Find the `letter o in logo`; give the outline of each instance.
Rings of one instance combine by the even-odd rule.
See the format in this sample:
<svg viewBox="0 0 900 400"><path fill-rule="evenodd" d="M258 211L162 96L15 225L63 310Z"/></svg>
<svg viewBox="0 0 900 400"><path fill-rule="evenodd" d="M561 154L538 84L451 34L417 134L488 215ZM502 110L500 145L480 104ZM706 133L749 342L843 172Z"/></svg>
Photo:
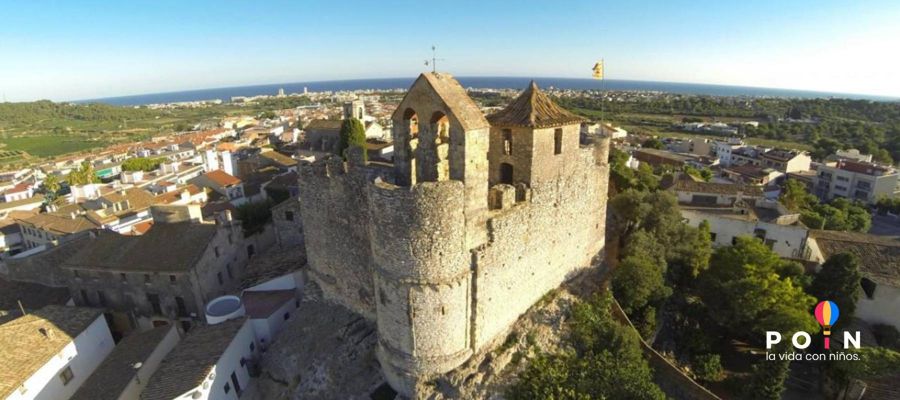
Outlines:
<svg viewBox="0 0 900 400"><path fill-rule="evenodd" d="M811 343L811 337L808 333L801 331L797 331L792 337L792 343L795 348L800 349L806 349ZM804 343L801 345L797 339L801 337L804 338Z"/></svg>

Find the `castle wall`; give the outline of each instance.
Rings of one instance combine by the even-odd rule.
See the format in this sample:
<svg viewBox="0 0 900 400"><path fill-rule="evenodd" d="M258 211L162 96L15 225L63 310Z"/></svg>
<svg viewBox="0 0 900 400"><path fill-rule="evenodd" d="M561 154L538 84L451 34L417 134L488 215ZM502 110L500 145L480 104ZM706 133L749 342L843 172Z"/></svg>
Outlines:
<svg viewBox="0 0 900 400"><path fill-rule="evenodd" d="M479 349L501 333L542 296L582 269L589 266L591 258L604 247L608 165L595 165L593 148L579 148L574 156L575 160L564 169L559 169L555 180L533 185L532 202L521 202L509 209L492 211L488 223L488 244L475 252L474 301L474 348Z"/></svg>
<svg viewBox="0 0 900 400"><path fill-rule="evenodd" d="M380 182L369 185L370 230L375 274L379 344L379 358L391 385L411 391L420 377L448 371L471 356L469 335L470 315L471 259L466 244L465 195L463 183L458 181L422 182L412 187L399 187Z"/></svg>
<svg viewBox="0 0 900 400"><path fill-rule="evenodd" d="M371 256L368 232L369 213L364 189L368 178L365 168L346 166L339 157L333 157L323 162L300 168L300 206L304 236L311 278L318 282L325 298L336 302L370 319L375 319L374 286L371 265Z"/></svg>

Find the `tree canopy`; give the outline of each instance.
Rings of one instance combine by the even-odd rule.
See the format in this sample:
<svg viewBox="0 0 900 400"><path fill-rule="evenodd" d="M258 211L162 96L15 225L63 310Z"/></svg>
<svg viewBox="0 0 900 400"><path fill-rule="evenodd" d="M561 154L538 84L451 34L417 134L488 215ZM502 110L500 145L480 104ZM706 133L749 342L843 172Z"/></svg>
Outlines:
<svg viewBox="0 0 900 400"><path fill-rule="evenodd" d="M860 290L860 283L862 276L859 271L858 260L852 253L839 253L828 258L812 281L809 292L819 300L831 300L837 304L841 313L840 323L852 320Z"/></svg>
<svg viewBox="0 0 900 400"><path fill-rule="evenodd" d="M364 159L367 159L365 129L361 121L355 118L345 119L340 128L340 138L338 146L337 153L346 159L346 150L351 146L362 148Z"/></svg>

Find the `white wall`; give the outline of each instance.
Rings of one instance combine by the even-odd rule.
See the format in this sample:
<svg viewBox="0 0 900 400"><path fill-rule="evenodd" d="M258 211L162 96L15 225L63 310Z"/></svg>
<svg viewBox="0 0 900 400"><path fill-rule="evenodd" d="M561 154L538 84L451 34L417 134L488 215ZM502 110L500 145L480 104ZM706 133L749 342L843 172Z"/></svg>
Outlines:
<svg viewBox="0 0 900 400"><path fill-rule="evenodd" d="M285 313L289 313L289 320L294 317L296 306L296 299L291 299L283 304L279 309L274 312L266 319L252 319L251 321L258 341L264 348L268 347L281 330L285 322L288 322L284 318Z"/></svg>
<svg viewBox="0 0 900 400"><path fill-rule="evenodd" d="M855 313L857 317L871 324L878 323L891 325L900 330L900 311L900 288L888 286L884 284L876 284L873 299L869 299L863 290L860 290L860 295Z"/></svg>
<svg viewBox="0 0 900 400"><path fill-rule="evenodd" d="M141 368L136 372L136 377L132 379L120 395L117 400L138 400L141 393L153 374L158 368L163 359L177 344L181 339L176 327L172 324L169 331L146 360L142 364Z"/></svg>
<svg viewBox="0 0 900 400"><path fill-rule="evenodd" d="M27 392L14 391L8 400L23 400L27 399L46 400L60 400L70 398L99 365L112 351L115 345L104 316L100 315L94 322L63 349L58 355L53 357L24 383ZM64 385L59 375L67 366L72 368L73 378L68 384Z"/></svg>
<svg viewBox="0 0 900 400"><path fill-rule="evenodd" d="M766 231L766 239L775 240L772 250L781 257L792 258L802 258L802 252L808 232L804 227L793 225L780 225L757 221L748 221L724 217L682 208L682 216L687 219L689 225L696 227L704 220L709 222L711 232L717 234L712 246L730 246L734 237L741 236L753 236L755 229L762 229Z"/></svg>
<svg viewBox="0 0 900 400"><path fill-rule="evenodd" d="M200 396L195 398L203 400L209 399L214 400L238 399L238 395L231 381L231 373L235 372L242 390L246 390L250 384L250 378L248 370L250 360L256 358L259 352L259 346L256 342L252 325L248 319L238 331L231 343L223 353L213 369L214 377L205 390L202 385L181 395L177 399L194 399L193 392L200 392ZM249 361L243 368L240 363L241 357ZM224 388L227 383L230 389L226 394ZM250 351L251 342L256 350Z"/></svg>

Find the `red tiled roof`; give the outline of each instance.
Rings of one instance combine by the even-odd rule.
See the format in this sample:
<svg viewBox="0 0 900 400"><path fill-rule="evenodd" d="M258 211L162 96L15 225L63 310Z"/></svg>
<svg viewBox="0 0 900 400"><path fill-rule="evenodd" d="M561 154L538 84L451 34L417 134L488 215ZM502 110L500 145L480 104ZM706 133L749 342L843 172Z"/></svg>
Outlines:
<svg viewBox="0 0 900 400"><path fill-rule="evenodd" d="M215 183L221 186L229 186L239 184L241 183L241 180L227 173L222 170L215 170L205 174L206 177Z"/></svg>

